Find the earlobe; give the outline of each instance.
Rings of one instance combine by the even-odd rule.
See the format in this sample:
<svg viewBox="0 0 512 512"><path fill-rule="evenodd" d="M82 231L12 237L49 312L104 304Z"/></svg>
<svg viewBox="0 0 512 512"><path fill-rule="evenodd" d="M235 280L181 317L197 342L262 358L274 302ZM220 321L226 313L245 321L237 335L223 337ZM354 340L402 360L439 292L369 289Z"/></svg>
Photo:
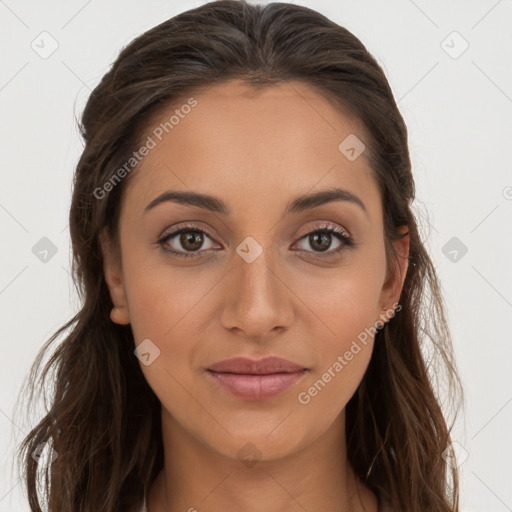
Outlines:
<svg viewBox="0 0 512 512"><path fill-rule="evenodd" d="M115 251L113 250L111 241L106 233L102 232L99 237L103 260L103 267L105 280L108 287L113 305L113 307L110 313L110 317L113 322L122 325L130 324L130 319L127 299L123 282L123 278L119 259Z"/></svg>
<svg viewBox="0 0 512 512"><path fill-rule="evenodd" d="M113 322L120 325L128 325L130 322L128 309L126 308L113 307L110 314L110 317Z"/></svg>
<svg viewBox="0 0 512 512"><path fill-rule="evenodd" d="M111 320L115 323L122 325L126 325L130 323L130 319L128 306L127 302L126 297L122 283L112 287L108 283L107 279L107 284L109 287L110 293L114 306L111 311L110 316Z"/></svg>

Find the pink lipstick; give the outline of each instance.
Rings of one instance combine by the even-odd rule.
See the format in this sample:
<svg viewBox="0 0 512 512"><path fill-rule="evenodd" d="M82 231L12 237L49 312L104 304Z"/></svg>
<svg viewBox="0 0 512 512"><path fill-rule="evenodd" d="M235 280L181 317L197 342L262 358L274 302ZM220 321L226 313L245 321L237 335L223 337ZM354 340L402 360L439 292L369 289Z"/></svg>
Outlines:
<svg viewBox="0 0 512 512"><path fill-rule="evenodd" d="M275 357L269 357L259 360L253 360L239 357L218 362L207 368L207 372L220 387L241 398L248 400L264 400L279 395L293 386L305 375L308 369L302 366L287 360Z"/></svg>

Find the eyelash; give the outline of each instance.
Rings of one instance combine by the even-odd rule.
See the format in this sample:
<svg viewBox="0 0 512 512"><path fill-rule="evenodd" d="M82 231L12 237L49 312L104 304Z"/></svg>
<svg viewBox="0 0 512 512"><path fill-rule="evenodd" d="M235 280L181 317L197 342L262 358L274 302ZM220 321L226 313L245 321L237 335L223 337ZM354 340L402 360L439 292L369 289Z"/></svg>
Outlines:
<svg viewBox="0 0 512 512"><path fill-rule="evenodd" d="M347 248L351 248L356 245L355 241L343 230L335 226L329 225L324 225L302 236L299 241L313 234L322 233L326 233L333 234L341 243L340 248L324 253L314 253L320 258L331 258L340 253ZM180 252L164 248L167 241L180 234L188 232L200 233L205 235L212 240L213 238L208 232L193 225L186 225L165 235L156 242L164 251L180 258L191 258L200 257L203 251L191 252ZM311 253L313 251L297 250L301 252Z"/></svg>

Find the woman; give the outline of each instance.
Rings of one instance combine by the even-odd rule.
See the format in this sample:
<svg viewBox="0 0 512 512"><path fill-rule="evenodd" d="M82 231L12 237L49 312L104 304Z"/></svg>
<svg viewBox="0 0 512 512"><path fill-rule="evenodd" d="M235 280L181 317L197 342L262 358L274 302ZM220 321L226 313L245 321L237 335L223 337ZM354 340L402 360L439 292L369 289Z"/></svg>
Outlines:
<svg viewBox="0 0 512 512"><path fill-rule="evenodd" d="M458 511L458 475L450 447L450 432L430 379L445 371L454 393L461 393L435 269L420 238L412 209L414 187L405 126L381 67L353 34L309 8L281 3L260 6L232 0L220 0L183 13L146 32L127 46L90 96L81 121L85 147L76 169L70 219L75 274L84 307L47 342L34 365L29 388L36 388L35 374L52 342L70 329L39 377L55 369L55 387L50 410L19 447L32 512L41 510L35 483L42 473L48 486L42 501L53 511L294 511L439 512ZM428 340L441 362L430 375L420 346Z"/></svg>

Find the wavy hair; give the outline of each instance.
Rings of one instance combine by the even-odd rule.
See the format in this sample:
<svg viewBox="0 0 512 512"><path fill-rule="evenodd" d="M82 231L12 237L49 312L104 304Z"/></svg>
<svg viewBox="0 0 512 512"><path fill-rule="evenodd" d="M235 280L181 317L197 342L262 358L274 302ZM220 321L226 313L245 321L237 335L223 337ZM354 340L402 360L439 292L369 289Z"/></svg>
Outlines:
<svg viewBox="0 0 512 512"><path fill-rule="evenodd" d="M368 160L383 200L384 233L388 271L396 270L392 241L399 236L398 227L408 225L410 240L409 265L400 299L401 311L375 335L374 350L364 378L345 408L348 458L358 477L376 493L384 497L396 512L459 512L458 476L450 435L455 420L448 426L435 388L444 375L452 411L464 394L455 363L440 285L433 264L422 241L412 208L415 192L408 147L407 130L382 68L355 35L312 9L282 2L259 6L236 0L219 0L182 13L145 32L125 47L87 100L79 125L85 146L75 170L69 221L73 257L72 275L81 303L78 313L53 334L38 353L22 390L29 394L29 404L49 380L52 394L44 416L17 447L18 462L32 512L41 512L41 505L55 512L138 512L164 462L161 423L161 404L144 377L134 351L134 339L130 326L114 324L108 315L113 306L104 277L99 234L105 229L120 248L118 226L121 197L131 175L122 180L104 199L98 200L94 192L105 184L141 144L151 120L165 108L216 83L235 78L260 88L295 79L311 86L344 112L348 111L364 124ZM50 465L40 465L33 453L50 446L58 456ZM52 355L43 367L43 356Z"/></svg>

